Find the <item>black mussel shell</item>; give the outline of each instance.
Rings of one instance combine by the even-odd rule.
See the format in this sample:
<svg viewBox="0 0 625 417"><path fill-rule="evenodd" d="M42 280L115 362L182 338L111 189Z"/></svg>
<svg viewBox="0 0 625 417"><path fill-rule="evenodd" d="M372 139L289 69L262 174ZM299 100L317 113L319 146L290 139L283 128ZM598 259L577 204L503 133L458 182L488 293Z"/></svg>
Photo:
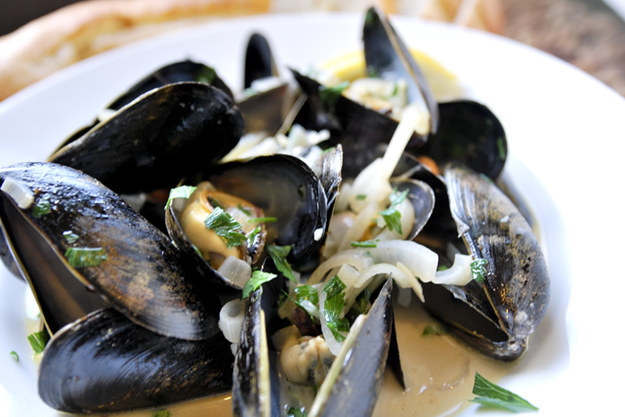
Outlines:
<svg viewBox="0 0 625 417"><path fill-rule="evenodd" d="M514 205L492 181L459 164L451 164L445 168L445 180L448 190L451 212L468 253L475 259L482 259L486 261L483 284L475 280L463 287L424 285L425 306L435 315L452 325L458 336L476 349L498 359L515 360L525 351L527 338L533 333L544 317L549 302L550 282L546 263L539 244L530 226Z"/></svg>
<svg viewBox="0 0 625 417"><path fill-rule="evenodd" d="M76 168L99 180L118 193L135 193L173 187L183 178L219 160L235 146L243 132L243 120L241 114L233 102L223 91L203 83L189 82L170 84L146 93L121 109L108 120L99 124L75 141L54 153L48 161Z"/></svg>
<svg viewBox="0 0 625 417"><path fill-rule="evenodd" d="M135 324L113 309L102 309L94 312L60 330L48 343L39 368L39 393L44 402L56 410L72 413L113 412L160 406L191 399L229 392L232 385L233 358L229 344L220 333L208 339L199 341L188 341L159 335Z"/></svg>
<svg viewBox="0 0 625 417"><path fill-rule="evenodd" d="M372 7L367 10L363 27L363 45L367 74L394 81L401 79L407 82L408 101L412 103L420 103L424 110L429 114L430 120L429 132L436 132L439 120L438 108L436 100L420 68L414 60L410 52L391 24L386 15L378 7Z"/></svg>
<svg viewBox="0 0 625 417"><path fill-rule="evenodd" d="M39 283L56 280L57 276L45 274L50 271L67 270L63 275L73 275L82 283L132 320L157 333L187 339L203 339L218 333L217 320L220 304L206 278L197 268L197 264L180 252L168 236L159 231L114 193L92 178L71 168L52 163L22 163L0 170L0 182L13 181L32 194L34 201L26 208L20 209L9 195L1 193L3 224L18 219L17 223L11 225L9 237L17 255L24 260L24 265L33 265L26 259L41 260L52 259L53 263L48 267L36 268L28 271L36 296L41 304L50 304L49 297L56 301L56 294L41 293ZM49 306L49 310L63 310L71 308L71 303ZM90 251L98 256L87 257L88 263L79 262ZM54 292L54 284L41 284ZM70 261L73 255L78 256L79 261ZM55 328L66 323L58 322ZM78 299L86 292L81 291ZM79 309L79 315L85 313Z"/></svg>
<svg viewBox="0 0 625 417"><path fill-rule="evenodd" d="M331 136L326 146L342 145L345 157L343 163L343 177L348 178L353 178L379 155L379 149L387 145L394 133L398 125L397 121L379 112L364 106L344 96L339 92L324 86L315 80L300 73L295 70L291 70L300 87L308 98L295 118L295 122L310 130L320 130L327 129ZM422 145L426 140L415 132L408 146L412 147Z"/></svg>
<svg viewBox="0 0 625 417"><path fill-rule="evenodd" d="M248 40L245 56L244 67L244 88L249 88L253 81L278 75L278 71L269 42L266 37L259 33L253 33Z"/></svg>

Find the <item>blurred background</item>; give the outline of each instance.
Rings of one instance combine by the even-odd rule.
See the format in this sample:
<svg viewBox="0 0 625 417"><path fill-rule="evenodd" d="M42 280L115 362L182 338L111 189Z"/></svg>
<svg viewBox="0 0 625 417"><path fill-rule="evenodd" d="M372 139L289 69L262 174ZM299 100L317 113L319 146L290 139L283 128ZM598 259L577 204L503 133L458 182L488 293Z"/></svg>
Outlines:
<svg viewBox="0 0 625 417"><path fill-rule="evenodd" d="M437 0L437 6L425 12L416 9L415 4L423 5L429 0L377 1L382 5L397 4L386 11L398 13L424 15L423 17L449 21L496 33L528 44L565 60L599 79L625 96L625 24L618 11L625 11L625 0ZM77 0L0 0L0 59L3 58L3 40L27 23L73 3ZM345 5L350 4L359 11L371 2L357 0L339 2L330 0L278 1L264 3L294 4L299 3L314 9L346 9ZM231 0L238 3L237 9L228 13L240 15L258 11L245 11L245 1ZM467 10L482 2L480 16L471 15ZM227 1L216 0L212 3L227 3ZM410 11L405 4L412 4ZM128 3L133 0L121 0Z"/></svg>

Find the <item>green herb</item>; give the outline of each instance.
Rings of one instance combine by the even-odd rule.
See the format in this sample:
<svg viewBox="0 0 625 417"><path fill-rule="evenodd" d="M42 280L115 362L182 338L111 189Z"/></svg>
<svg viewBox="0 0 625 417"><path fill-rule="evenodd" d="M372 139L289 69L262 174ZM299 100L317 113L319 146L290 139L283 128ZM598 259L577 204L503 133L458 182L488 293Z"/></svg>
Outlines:
<svg viewBox="0 0 625 417"><path fill-rule="evenodd" d="M108 260L108 256L103 248L95 247L94 248L88 247L80 247L76 248L70 247L65 251L65 256L71 267L78 268L98 266L104 261Z"/></svg>
<svg viewBox="0 0 625 417"><path fill-rule="evenodd" d="M390 200L390 204L388 208L379 212L379 213L383 218L388 229L391 230L395 230L399 233L402 234L401 219L401 214L397 207L400 204L406 199L409 190L405 190L401 192L397 192L399 191L394 189L389 198Z"/></svg>
<svg viewBox="0 0 625 417"><path fill-rule="evenodd" d="M325 86L321 86L319 92L319 96L323 105L330 108L334 106L344 90L349 86L349 82L345 81L335 86L329 87Z"/></svg>
<svg viewBox="0 0 625 417"><path fill-rule="evenodd" d="M171 415L170 411L166 410L158 410L154 412L152 417L170 417Z"/></svg>
<svg viewBox="0 0 625 417"><path fill-rule="evenodd" d="M498 152L498 156L500 160L505 161L506 159L507 152L506 151L506 142L505 138L501 137L498 137L496 141L497 150Z"/></svg>
<svg viewBox="0 0 625 417"><path fill-rule="evenodd" d="M371 292L369 289L365 288L357 297L352 307L355 312L359 314L366 314L371 304L370 303Z"/></svg>
<svg viewBox="0 0 625 417"><path fill-rule="evenodd" d="M259 217L255 218L250 218L246 221L249 223L262 223L277 222L277 218L275 217Z"/></svg>
<svg viewBox="0 0 625 417"><path fill-rule="evenodd" d="M193 192L198 188L194 186L180 186L170 190L169 196L165 206L165 210L168 210L174 198L183 198L188 199Z"/></svg>
<svg viewBox="0 0 625 417"><path fill-rule="evenodd" d="M252 214L253 213L249 210L245 208L240 204L238 204L237 207L239 210L248 216L251 216Z"/></svg>
<svg viewBox="0 0 625 417"><path fill-rule="evenodd" d="M63 236L65 239L67 243L71 244L75 243L78 240L79 236L71 231L72 230L68 230L63 232Z"/></svg>
<svg viewBox="0 0 625 417"><path fill-rule="evenodd" d="M197 76L196 80L199 82L208 83L206 84L211 84L216 81L215 80L217 77L216 70L211 67L205 66L202 70Z"/></svg>
<svg viewBox="0 0 625 417"><path fill-rule="evenodd" d="M267 247L267 251L269 255L272 259L278 270L287 278L293 282L297 284L297 280L295 277L292 269L290 263L286 259L291 249L291 245L285 246L271 245Z"/></svg>
<svg viewBox="0 0 625 417"><path fill-rule="evenodd" d="M290 407L287 412L287 417L306 417L307 415L305 412L298 408L294 407Z"/></svg>
<svg viewBox="0 0 625 417"><path fill-rule="evenodd" d="M19 356L16 351L11 351L10 354L16 362L19 362Z"/></svg>
<svg viewBox="0 0 625 417"><path fill-rule="evenodd" d="M44 351L45 347L48 342L50 338L48 333L44 328L44 330L30 334L27 338L32 348L35 353L41 353Z"/></svg>
<svg viewBox="0 0 625 417"><path fill-rule="evenodd" d="M358 194L356 197L357 200L365 200L367 197L367 195L365 194Z"/></svg>
<svg viewBox="0 0 625 417"><path fill-rule="evenodd" d="M277 277L276 274L264 272L260 270L255 270L252 274L252 276L248 282L244 286L242 294L242 298L246 298L263 284Z"/></svg>
<svg viewBox="0 0 625 417"><path fill-rule="evenodd" d="M331 331L337 341L342 342L346 338L341 332L349 331L349 321L345 318L341 318L339 317L345 305L344 292L346 286L336 275L326 283L323 288L323 292L326 294L326 298L324 302L324 318L328 327Z"/></svg>
<svg viewBox="0 0 625 417"><path fill-rule="evenodd" d="M380 239L373 239L375 240L359 241L352 241L351 244L352 247L373 248L377 248L377 243Z"/></svg>
<svg viewBox="0 0 625 417"><path fill-rule="evenodd" d="M245 242L246 238L242 230L242 226L230 214L226 212L220 207L216 207L205 220L205 224L206 228L213 231L225 241L228 247L239 246Z"/></svg>
<svg viewBox="0 0 625 417"><path fill-rule="evenodd" d="M41 197L33 208L32 214L34 218L39 218L51 212L51 205L48 196L44 196L42 197Z"/></svg>
<svg viewBox="0 0 625 417"><path fill-rule="evenodd" d="M249 247L251 247L256 239L257 236L262 230L261 226L258 226L248 234L247 239L248 248Z"/></svg>
<svg viewBox="0 0 625 417"><path fill-rule="evenodd" d="M313 286L306 284L299 286L294 289L295 299L293 300L296 304L307 312L311 318L319 317L319 312L318 307L319 303L318 292Z"/></svg>
<svg viewBox="0 0 625 417"><path fill-rule="evenodd" d="M490 382L476 372L473 390L473 394L478 396L470 401L486 406L505 410L513 412L538 411L538 408L531 404L529 402L515 394L495 384Z"/></svg>
<svg viewBox="0 0 625 417"><path fill-rule="evenodd" d="M478 258L470 264L471 273L474 280L480 283L484 282L486 271L486 266L489 262L487 260L482 258Z"/></svg>
<svg viewBox="0 0 625 417"><path fill-rule="evenodd" d="M439 335L444 335L448 333L448 330L442 325L438 323L434 322L432 323L428 323L425 327L422 333L422 336Z"/></svg>

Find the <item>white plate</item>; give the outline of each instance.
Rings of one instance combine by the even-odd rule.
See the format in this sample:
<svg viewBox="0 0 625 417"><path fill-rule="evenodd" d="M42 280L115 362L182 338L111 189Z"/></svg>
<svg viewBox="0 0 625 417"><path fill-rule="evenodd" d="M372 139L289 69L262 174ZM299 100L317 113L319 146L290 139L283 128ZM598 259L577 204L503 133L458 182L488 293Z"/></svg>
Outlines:
<svg viewBox="0 0 625 417"><path fill-rule="evenodd" d="M619 397L623 369L617 338L622 327L623 272L614 272L611 264L619 259L619 247L623 234L622 208L616 196L622 188L622 156L624 100L609 88L569 65L536 50L496 36L442 24L426 23L398 16L392 20L409 45L425 51L456 73L472 97L490 106L501 119L507 131L512 157L506 168L537 213L552 279L552 298L547 317L537 332L528 353L501 383L540 407L539 416L560 416L569 413L612 411L620 404ZM221 21L137 43L84 61L41 82L0 103L0 167L16 161L44 159L60 140L91 120L95 113L140 77L164 63L188 57L213 65L235 90L242 86L241 65L245 43L251 31L260 30L269 38L280 62L300 68L360 47L361 14L306 14L265 16ZM0 412L1 416L57 416L38 399L35 372L26 338L24 285L0 268ZM476 415L477 407L469 407L462 415ZM16 363L9 352L16 351L22 359Z"/></svg>

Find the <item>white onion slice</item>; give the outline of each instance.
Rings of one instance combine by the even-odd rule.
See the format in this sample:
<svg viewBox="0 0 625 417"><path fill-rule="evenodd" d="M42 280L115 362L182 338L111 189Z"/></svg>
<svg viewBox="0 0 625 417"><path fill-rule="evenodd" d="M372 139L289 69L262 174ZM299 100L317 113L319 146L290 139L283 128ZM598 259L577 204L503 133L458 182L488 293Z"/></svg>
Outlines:
<svg viewBox="0 0 625 417"><path fill-rule="evenodd" d="M473 260L471 256L460 254L455 255L453 266L448 269L440 271L437 271L435 278L432 282L439 284L443 284L464 286L472 280L471 265Z"/></svg>
<svg viewBox="0 0 625 417"><path fill-rule="evenodd" d="M7 177L3 182L0 190L10 196L18 207L22 209L27 209L33 204L34 200L34 192L27 186L22 183L11 178Z"/></svg>
<svg viewBox="0 0 625 417"><path fill-rule="evenodd" d="M251 266L243 260L234 256L228 256L220 266L218 272L240 288L244 287L251 277L252 273Z"/></svg>
<svg viewBox="0 0 625 417"><path fill-rule="evenodd" d="M218 325L227 340L234 344L238 344L241 337L241 330L244 317L245 307L245 301L238 299L233 299L225 304L221 309Z"/></svg>

